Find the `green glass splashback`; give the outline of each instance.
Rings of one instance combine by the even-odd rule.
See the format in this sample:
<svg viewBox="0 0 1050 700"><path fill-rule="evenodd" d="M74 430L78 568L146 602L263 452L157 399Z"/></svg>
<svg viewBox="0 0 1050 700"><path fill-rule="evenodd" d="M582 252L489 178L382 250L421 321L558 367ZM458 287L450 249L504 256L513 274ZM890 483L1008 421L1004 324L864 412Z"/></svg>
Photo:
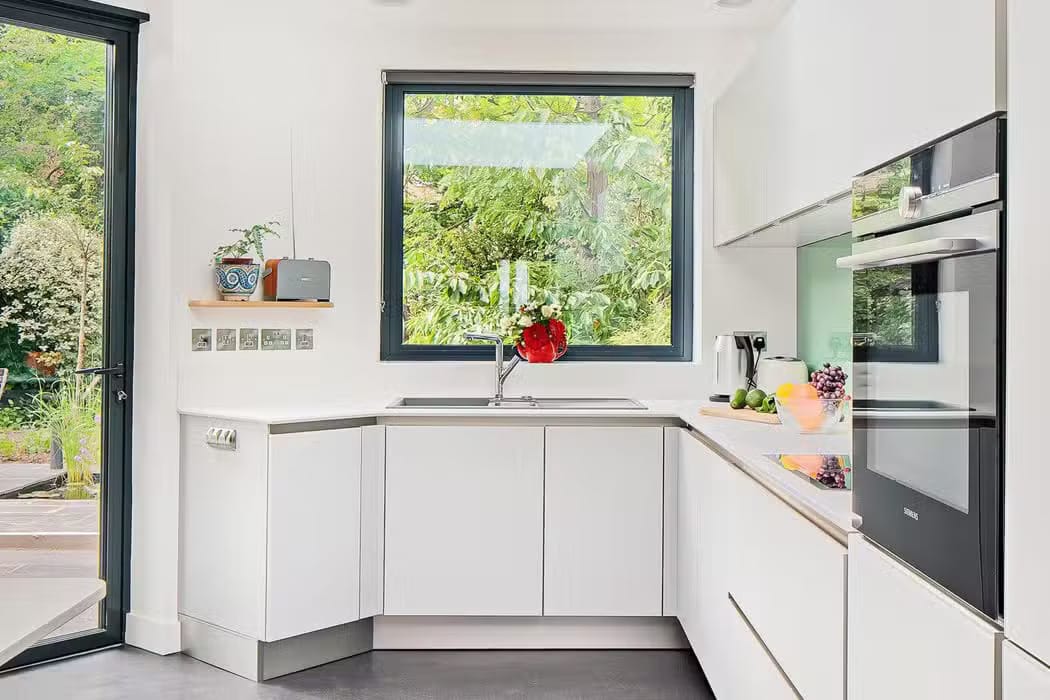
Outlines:
<svg viewBox="0 0 1050 700"><path fill-rule="evenodd" d="M852 271L838 268L835 263L836 259L851 254L852 236L847 233L842 235L802 247L797 250L797 339L799 356L812 369L826 362L842 366L850 374L852 310Z"/></svg>

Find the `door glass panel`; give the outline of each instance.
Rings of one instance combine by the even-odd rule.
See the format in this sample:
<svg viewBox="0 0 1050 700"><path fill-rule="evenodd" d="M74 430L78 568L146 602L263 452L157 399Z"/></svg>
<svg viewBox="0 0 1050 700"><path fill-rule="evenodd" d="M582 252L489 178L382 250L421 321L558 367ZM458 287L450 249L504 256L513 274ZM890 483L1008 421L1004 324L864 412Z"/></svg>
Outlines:
<svg viewBox="0 0 1050 700"><path fill-rule="evenodd" d="M6 370L7 382L0 394L0 577L94 579L105 576L100 561L102 494L104 410L102 376L78 376L74 371L103 364L103 303L107 113L107 72L111 48L104 42L0 23L0 375ZM100 606L94 606L51 634L58 637L100 628Z"/></svg>

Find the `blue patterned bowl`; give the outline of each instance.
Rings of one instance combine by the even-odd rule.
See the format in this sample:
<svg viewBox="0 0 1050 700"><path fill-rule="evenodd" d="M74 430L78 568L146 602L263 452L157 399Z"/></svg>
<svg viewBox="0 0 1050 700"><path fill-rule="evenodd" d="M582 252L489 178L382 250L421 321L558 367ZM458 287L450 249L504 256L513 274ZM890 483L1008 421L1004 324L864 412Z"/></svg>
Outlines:
<svg viewBox="0 0 1050 700"><path fill-rule="evenodd" d="M237 264L219 262L214 265L215 278L218 291L223 300L234 301L247 301L255 291L259 280L261 265L257 263Z"/></svg>

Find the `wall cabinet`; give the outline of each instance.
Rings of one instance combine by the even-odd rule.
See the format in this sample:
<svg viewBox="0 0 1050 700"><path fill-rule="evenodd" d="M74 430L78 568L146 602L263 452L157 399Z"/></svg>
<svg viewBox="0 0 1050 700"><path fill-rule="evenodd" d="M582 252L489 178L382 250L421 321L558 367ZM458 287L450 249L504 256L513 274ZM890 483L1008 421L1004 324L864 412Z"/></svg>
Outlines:
<svg viewBox="0 0 1050 700"><path fill-rule="evenodd" d="M1005 107L1005 36L1002 0L944 0L864 2L857 0L797 0L758 49L752 60L714 105L714 240L718 246L848 189L854 176Z"/></svg>
<svg viewBox="0 0 1050 700"><path fill-rule="evenodd" d="M659 427L547 427L545 444L544 509L543 614L554 616L658 616L662 614L663 430Z"/></svg>
<svg viewBox="0 0 1050 700"><path fill-rule="evenodd" d="M1002 653L1003 670L1002 674L1003 680L1002 700L1045 700L1050 697L1050 669L1018 647L1009 642L1004 642Z"/></svg>
<svg viewBox="0 0 1050 700"><path fill-rule="evenodd" d="M848 657L849 700L865 700L947 698L955 700L987 700L996 696L996 651L1000 635L992 626L941 591L875 547L858 534L849 537Z"/></svg>
<svg viewBox="0 0 1050 700"><path fill-rule="evenodd" d="M542 615L544 429L540 427L494 426L388 426L386 452L386 521L384 611L389 615Z"/></svg>

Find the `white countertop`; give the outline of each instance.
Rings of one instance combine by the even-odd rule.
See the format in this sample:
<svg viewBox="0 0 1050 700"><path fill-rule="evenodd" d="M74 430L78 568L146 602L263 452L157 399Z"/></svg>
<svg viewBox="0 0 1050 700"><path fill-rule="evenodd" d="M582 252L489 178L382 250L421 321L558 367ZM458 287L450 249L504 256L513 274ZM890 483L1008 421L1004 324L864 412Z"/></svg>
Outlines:
<svg viewBox="0 0 1050 700"><path fill-rule="evenodd" d="M0 665L2 665L105 597L106 585L102 580L85 578L58 578L50 579L28 578L2 578L0 582Z"/></svg>
<svg viewBox="0 0 1050 700"><path fill-rule="evenodd" d="M821 489L776 464L768 458L768 454L812 454L823 453L850 454L851 438L848 429L832 434L803 435L778 426L700 415L698 410L709 402L697 401L640 401L648 410L614 409L553 409L505 408L495 409L473 408L438 409L430 408L387 408L394 398L383 402L331 404L273 409L264 407L231 410L212 407L187 407L180 410L182 415L279 425L321 421L400 417L423 418L558 418L659 418L678 419L715 445L737 466L778 494L801 506L842 534L855 530L855 517L851 510L851 493Z"/></svg>

